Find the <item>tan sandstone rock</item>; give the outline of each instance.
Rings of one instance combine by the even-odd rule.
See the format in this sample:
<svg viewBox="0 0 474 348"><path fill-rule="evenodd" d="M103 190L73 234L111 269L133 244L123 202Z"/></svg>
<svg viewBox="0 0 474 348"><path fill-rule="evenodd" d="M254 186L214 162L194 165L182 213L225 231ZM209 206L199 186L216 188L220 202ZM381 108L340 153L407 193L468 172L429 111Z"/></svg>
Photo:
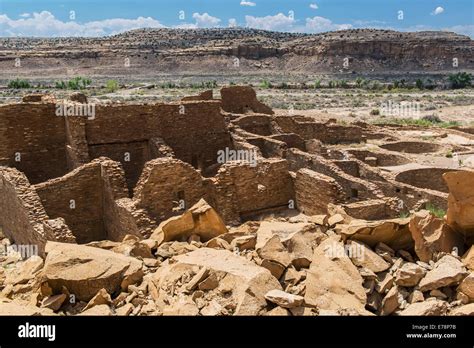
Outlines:
<svg viewBox="0 0 474 348"><path fill-rule="evenodd" d="M450 255L446 255L439 260L435 265L433 269L427 273L425 277L420 281L419 285L420 291L424 291L423 292L457 284L467 275L467 273L462 263L455 257Z"/></svg>
<svg viewBox="0 0 474 348"><path fill-rule="evenodd" d="M60 293L64 287L79 300L88 301L102 288L106 289L108 293L113 293L121 289L126 289L129 285L139 281L143 278L142 264L139 260L109 251L82 245L48 242L45 247L45 251L47 255L42 273L42 281L47 283L51 287L55 293Z"/></svg>
<svg viewBox="0 0 474 348"><path fill-rule="evenodd" d="M357 269L345 252L343 244L336 235L322 242L314 251L313 259L307 275L306 284L305 302L309 305L320 309L338 311L349 307L361 315L369 313L365 309L365 305L367 300L365 291L362 285L363 280Z"/></svg>
<svg viewBox="0 0 474 348"><path fill-rule="evenodd" d="M455 249L461 252L464 242L463 236L446 224L443 219L436 218L433 214L428 211L424 210L414 214L410 221L409 228L412 236L415 242L415 251L421 261L428 262L433 259L434 255L439 252L450 253Z"/></svg>
<svg viewBox="0 0 474 348"><path fill-rule="evenodd" d="M157 240L159 244L174 240L186 240L192 235L200 235L201 241L206 242L228 231L222 219L212 207L206 203L206 202L203 198L181 216L176 216L162 222L149 238Z"/></svg>
<svg viewBox="0 0 474 348"><path fill-rule="evenodd" d="M413 241L408 226L410 219L406 218L407 219L396 219L375 221L357 220L353 220L348 224L341 224L336 226L335 231L349 239L357 240L373 247L379 243L384 243L394 250L405 249L410 249L413 245Z"/></svg>
<svg viewBox="0 0 474 348"><path fill-rule="evenodd" d="M291 294L280 290L275 289L270 291L265 294L265 298L269 301L278 305L284 308L293 308L301 306L305 299L301 296Z"/></svg>
<svg viewBox="0 0 474 348"><path fill-rule="evenodd" d="M474 237L474 171L456 171L443 174L443 177L447 184L449 189L447 218L447 223L465 235L471 244Z"/></svg>
<svg viewBox="0 0 474 348"><path fill-rule="evenodd" d="M276 289L281 290L281 287L276 278L272 276L269 271L244 258L226 250L219 250L207 248L202 248L192 252L174 257L173 263L167 265L164 263L155 274L154 282L159 290L175 284L177 279L181 279L184 275L197 267L201 269L204 267L212 273L217 273L221 274L219 286L213 290L215 296L224 297L226 301L232 301L235 305L235 309L233 313L236 315L258 315L267 305L265 295L268 291Z"/></svg>

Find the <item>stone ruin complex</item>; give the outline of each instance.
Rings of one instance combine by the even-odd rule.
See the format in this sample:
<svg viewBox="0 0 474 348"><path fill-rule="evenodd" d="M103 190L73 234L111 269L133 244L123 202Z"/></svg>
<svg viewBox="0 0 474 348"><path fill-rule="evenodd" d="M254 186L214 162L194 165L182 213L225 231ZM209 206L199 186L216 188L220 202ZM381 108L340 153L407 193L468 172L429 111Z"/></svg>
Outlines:
<svg viewBox="0 0 474 348"><path fill-rule="evenodd" d="M0 105L0 228L10 244L38 246L39 258L19 262L31 272L19 282L11 275L0 275L2 297L8 298L3 313L34 313L43 311L75 313L87 311L97 314L182 314L186 315L251 314L299 315L318 314L421 314L472 313L474 296L473 264L474 210L474 172L470 170L416 165L411 155L472 152L472 146L401 136L397 127L382 127L364 123L342 124L333 121L323 122L297 115L278 115L258 100L252 88L238 86L223 88L219 99L210 91L172 103L137 104L107 103L94 104L94 115L57 116L58 105L86 106L89 101L79 94L63 102L46 95L28 95L21 103ZM78 280L66 279L79 265L60 271L66 260L86 258L94 260L88 267L102 269L101 258L117 267L117 272ZM208 294L229 289L239 283L228 307L221 297ZM14 299L25 300L24 294L36 293L36 302L20 310ZM446 134L474 139L474 131L450 128ZM448 211L446 219L438 218L424 209L431 205ZM80 300L81 308L63 302L71 292ZM339 271L330 277L341 287L336 292L324 273ZM326 257L331 245L343 255ZM359 258L345 251L363 250L365 257ZM235 158L219 160L219 153L234 154ZM239 159L238 154L247 154L246 160ZM185 297L176 295L179 286ZM245 295L251 288L255 295ZM172 292L167 286L174 282Z"/></svg>

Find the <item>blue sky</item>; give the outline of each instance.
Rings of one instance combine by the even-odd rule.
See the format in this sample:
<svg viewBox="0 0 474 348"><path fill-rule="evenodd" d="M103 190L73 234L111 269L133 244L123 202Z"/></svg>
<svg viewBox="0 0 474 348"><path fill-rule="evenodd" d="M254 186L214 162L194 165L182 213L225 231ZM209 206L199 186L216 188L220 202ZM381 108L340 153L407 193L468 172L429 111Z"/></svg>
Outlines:
<svg viewBox="0 0 474 348"><path fill-rule="evenodd" d="M91 0L0 0L0 36L102 36L142 27L182 27L186 28L244 26L270 30L314 33L340 29L372 27L407 31L428 30L449 30L474 37L474 0L268 0Z"/></svg>

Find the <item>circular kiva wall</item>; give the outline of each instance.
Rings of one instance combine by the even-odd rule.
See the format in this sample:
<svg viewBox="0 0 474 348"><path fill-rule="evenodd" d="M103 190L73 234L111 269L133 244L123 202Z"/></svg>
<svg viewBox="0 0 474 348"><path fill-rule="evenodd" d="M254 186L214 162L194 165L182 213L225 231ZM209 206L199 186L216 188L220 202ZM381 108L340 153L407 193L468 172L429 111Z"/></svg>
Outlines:
<svg viewBox="0 0 474 348"><path fill-rule="evenodd" d="M358 159L365 162L368 157L376 158L376 166L388 167L389 166L395 166L407 164L411 162L410 160L403 156L391 153L374 152L366 150L351 149L346 151L354 155Z"/></svg>
<svg viewBox="0 0 474 348"><path fill-rule="evenodd" d="M424 142L394 142L396 143L391 143L380 145L380 147L387 150L401 152L418 154L416 153L428 153L437 152L441 150L442 146L437 144Z"/></svg>
<svg viewBox="0 0 474 348"><path fill-rule="evenodd" d="M414 169L405 171L398 174L395 178L396 181L411 185L417 187L426 189L430 189L438 191L447 193L449 192L448 187L442 177L445 172L458 171L454 169L438 168L421 168L419 169Z"/></svg>

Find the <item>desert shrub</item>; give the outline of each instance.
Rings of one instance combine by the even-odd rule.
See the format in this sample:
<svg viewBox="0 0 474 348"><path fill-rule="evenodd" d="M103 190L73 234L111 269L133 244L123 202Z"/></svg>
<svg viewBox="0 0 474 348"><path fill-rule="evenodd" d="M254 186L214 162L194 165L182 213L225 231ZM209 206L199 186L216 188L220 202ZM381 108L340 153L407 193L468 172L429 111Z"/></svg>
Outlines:
<svg viewBox="0 0 474 348"><path fill-rule="evenodd" d="M17 78L17 79L9 81L8 86L8 88L17 89L27 88L31 88L31 87L30 83L26 80L20 79Z"/></svg>
<svg viewBox="0 0 474 348"><path fill-rule="evenodd" d="M460 72L458 73L449 75L448 80L449 78L449 80L453 89L458 89L465 88L471 86L472 79L472 75L468 73L464 72Z"/></svg>
<svg viewBox="0 0 474 348"><path fill-rule="evenodd" d="M446 214L446 211L442 209L437 207L431 203L429 203L426 205L426 209L432 213L434 215L439 218L443 218Z"/></svg>
<svg viewBox="0 0 474 348"><path fill-rule="evenodd" d="M106 90L111 93L116 91L120 88L119 87L118 81L114 80L108 80L106 83Z"/></svg>
<svg viewBox="0 0 474 348"><path fill-rule="evenodd" d="M370 111L370 115L371 115L375 116L380 115L380 110L378 109L373 109Z"/></svg>
<svg viewBox="0 0 474 348"><path fill-rule="evenodd" d="M424 89L424 83L421 79L417 79L415 83L417 88L420 90Z"/></svg>

